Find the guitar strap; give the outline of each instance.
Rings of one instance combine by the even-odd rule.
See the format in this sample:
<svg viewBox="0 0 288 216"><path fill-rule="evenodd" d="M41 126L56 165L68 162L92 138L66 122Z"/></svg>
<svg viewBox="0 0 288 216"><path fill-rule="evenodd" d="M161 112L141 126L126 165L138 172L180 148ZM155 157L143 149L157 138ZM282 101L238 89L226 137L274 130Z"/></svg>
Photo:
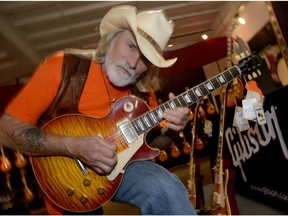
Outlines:
<svg viewBox="0 0 288 216"><path fill-rule="evenodd" d="M78 109L78 105L81 94L85 84L88 73L90 68L91 60L86 58L82 58L73 54L65 53L62 66L62 79L56 96L52 102L49 108L42 115L38 121L38 126L41 127L50 120L60 115L71 113L79 113Z"/></svg>

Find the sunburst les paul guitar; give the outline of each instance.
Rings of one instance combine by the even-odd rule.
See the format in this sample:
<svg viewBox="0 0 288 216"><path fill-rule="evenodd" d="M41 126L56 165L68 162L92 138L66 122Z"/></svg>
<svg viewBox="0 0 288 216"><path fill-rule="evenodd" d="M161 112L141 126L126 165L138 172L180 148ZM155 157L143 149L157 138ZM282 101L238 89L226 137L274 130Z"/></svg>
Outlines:
<svg viewBox="0 0 288 216"><path fill-rule="evenodd" d="M229 104L227 100L229 95L228 90L236 79L229 83L222 86L220 93L221 108L220 111L220 120L218 141L217 152L216 164L214 168L214 185L212 193L211 202L211 211L212 215L231 215L231 210L230 205L227 188L228 184L229 176L229 170L225 168L225 172L223 172L223 168L224 168L222 156L223 151L224 137L226 117L226 109ZM231 44L232 33L235 24L234 20L228 25L227 46L227 66L228 68L232 66L231 56L232 50L232 42ZM233 105L234 100L236 101L236 95L235 98L231 99ZM230 95L234 96L233 94Z"/></svg>
<svg viewBox="0 0 288 216"><path fill-rule="evenodd" d="M231 212L229 200L227 189L229 176L229 170L225 168L225 172L223 172L223 161L222 157L223 149L223 140L225 125L226 104L227 96L226 91L228 87L228 84L224 86L224 95L222 98L221 105L220 120L220 124L218 142L218 149L217 153L216 164L214 168L214 186L212 194L211 203L211 211L212 215L231 215Z"/></svg>
<svg viewBox="0 0 288 216"><path fill-rule="evenodd" d="M115 143L117 147L118 162L116 166L110 174L106 176L99 175L79 160L72 158L63 156L31 157L32 167L37 180L40 186L49 199L61 208L71 211L78 212L87 212L99 208L109 201L117 191L128 163L138 160L144 160L156 157L159 153L159 149L152 149L148 147L145 141L145 137L148 132L162 122L162 114L165 109L171 109L184 106L191 106L203 97L244 73L248 73L252 72L254 68L262 62L258 56L251 56L249 59L227 70L184 92L173 99L166 102L151 111L144 101L136 97L125 97L117 101L109 113L104 117L100 118L96 118L79 114L63 115L52 120L41 128L44 132L55 134L69 136L80 136L99 135L104 139L111 143Z"/></svg>
<svg viewBox="0 0 288 216"><path fill-rule="evenodd" d="M196 183L196 175L198 175L197 177L199 178L200 171L200 167L198 162L196 163L194 156L194 149L197 138L196 134L197 118L197 113L199 106L201 103L203 98L196 103L196 105L194 111L194 117L192 126L191 131L192 136L191 141L190 159L189 162L189 173L187 183L188 196L190 201L192 204L196 209L197 213L201 211L202 207L201 203L199 198L197 194ZM183 136L184 138L184 133Z"/></svg>

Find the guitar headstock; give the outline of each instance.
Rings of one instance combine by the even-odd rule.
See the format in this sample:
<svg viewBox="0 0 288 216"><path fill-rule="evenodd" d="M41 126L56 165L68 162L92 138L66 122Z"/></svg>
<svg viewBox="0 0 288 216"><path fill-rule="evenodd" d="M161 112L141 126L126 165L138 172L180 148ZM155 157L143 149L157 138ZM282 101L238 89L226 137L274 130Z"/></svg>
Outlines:
<svg viewBox="0 0 288 216"><path fill-rule="evenodd" d="M257 77L261 75L261 71L259 69L262 63L262 61L259 55L253 54L243 59L239 62L238 66L242 72L242 74L244 74L248 75L248 79L250 80Z"/></svg>

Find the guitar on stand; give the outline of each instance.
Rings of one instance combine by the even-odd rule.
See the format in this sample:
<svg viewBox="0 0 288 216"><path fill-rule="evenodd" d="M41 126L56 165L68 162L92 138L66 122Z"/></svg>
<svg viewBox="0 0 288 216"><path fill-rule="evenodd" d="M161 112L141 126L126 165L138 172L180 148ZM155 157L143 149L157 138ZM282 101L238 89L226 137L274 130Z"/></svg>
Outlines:
<svg viewBox="0 0 288 216"><path fill-rule="evenodd" d="M225 122L226 102L226 92L227 86L225 86L225 90L223 90L223 94L225 94L222 98L221 104L220 119L220 124L218 142L218 150L216 160L216 164L214 168L214 186L211 201L211 214L214 215L219 215L217 214L226 215L231 215L231 211L230 206L227 190L229 175L229 170L225 168L225 173L223 173L223 162L222 158L223 150L223 134L225 127Z"/></svg>
<svg viewBox="0 0 288 216"><path fill-rule="evenodd" d="M1 159L0 168L3 173L7 173L11 171L13 165L12 164L9 159L5 154L4 149L2 145L0 145L1 157Z"/></svg>
<svg viewBox="0 0 288 216"><path fill-rule="evenodd" d="M205 213L206 211L204 195L202 181L203 176L200 175L200 164L197 159L194 153L195 146L198 138L196 134L197 118L197 113L199 109L199 106L202 102L203 98L196 103L196 105L194 111L194 116L193 121L191 124L191 132L192 136L191 141L191 147L189 165L189 174L187 184L188 194L190 201L193 205L198 213Z"/></svg>
<svg viewBox="0 0 288 216"><path fill-rule="evenodd" d="M200 211L199 205L197 201L198 198L196 188L196 179L195 177L196 173L196 169L198 169L201 167L195 165L197 164L194 161L194 155L195 139L196 135L195 133L196 129L197 114L197 110L202 100L201 100L197 102L196 107L194 113L194 118L193 123L191 123L192 128L191 130L192 136L191 143L191 147L189 161L189 174L187 183L187 187L189 199L192 204L195 208L198 214ZM183 136L184 138L184 133Z"/></svg>
<svg viewBox="0 0 288 216"><path fill-rule="evenodd" d="M223 172L223 148L225 128L226 115L227 101L227 92L231 88L233 81L235 85L235 80L228 83L222 86L220 93L221 106L220 113L220 121L218 141L217 151L216 162L214 169L214 184L211 201L211 215L231 215L231 211L228 193L229 169L225 169L225 172ZM228 27L227 40L227 66L228 68L232 66L232 33L235 24L233 19Z"/></svg>
<svg viewBox="0 0 288 216"><path fill-rule="evenodd" d="M179 136L183 139L182 145L183 144L182 150L184 154L190 155L191 150L191 146L187 140L184 134L184 131L183 130L179 132Z"/></svg>

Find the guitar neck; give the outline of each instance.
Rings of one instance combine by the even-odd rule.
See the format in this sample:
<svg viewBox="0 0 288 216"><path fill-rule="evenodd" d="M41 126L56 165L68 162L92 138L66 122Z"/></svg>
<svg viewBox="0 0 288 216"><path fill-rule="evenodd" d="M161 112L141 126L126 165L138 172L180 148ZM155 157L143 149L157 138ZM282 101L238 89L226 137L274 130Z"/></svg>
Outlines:
<svg viewBox="0 0 288 216"><path fill-rule="evenodd" d="M218 142L216 162L215 173L215 180L214 182L219 184L223 183L221 182L222 168L222 160L223 144L224 138L223 136L225 128L226 107L227 93L229 82L222 87L222 97L221 101L220 118ZM228 27L227 38L227 66L228 68L232 66L231 56L232 52L232 33L235 24L234 21L231 21Z"/></svg>
<svg viewBox="0 0 288 216"><path fill-rule="evenodd" d="M222 97L221 103L220 118L219 132L218 141L218 148L216 160L215 175L215 183L222 184L220 175L222 175L223 168L222 165L222 158L223 150L224 136L225 126L226 108L227 90L229 86L229 84L227 84L223 86Z"/></svg>
<svg viewBox="0 0 288 216"><path fill-rule="evenodd" d="M233 22L232 20L229 24L228 28L227 37L227 66L228 68L232 67L232 34L235 24L234 20Z"/></svg>
<svg viewBox="0 0 288 216"><path fill-rule="evenodd" d="M268 12L270 17L271 23L275 33L276 38L279 44L279 48L280 48L282 54L287 66L288 62L288 52L287 45L284 38L283 33L281 29L274 11L272 3L267 1L266 4L267 8L269 9Z"/></svg>
<svg viewBox="0 0 288 216"><path fill-rule="evenodd" d="M201 105L202 99L200 99L197 103L194 110L194 114L193 125L191 131L192 135L191 144L190 158L189 165L189 177L187 183L188 192L189 198L192 204L196 207L197 201L197 195L195 178L196 170L196 164L194 164L194 148L196 140L196 133L197 117L197 113L200 103Z"/></svg>
<svg viewBox="0 0 288 216"><path fill-rule="evenodd" d="M137 132L138 136L145 133L156 126L159 125L162 120L163 122L162 115L166 109L173 109L177 107L184 107L188 106L189 107L201 99L215 90L228 83L235 78L241 75L243 71L239 65L231 68L217 75L194 87L177 96L173 99L166 102L162 104L156 108L142 115L136 119L131 122L132 125L135 131Z"/></svg>

